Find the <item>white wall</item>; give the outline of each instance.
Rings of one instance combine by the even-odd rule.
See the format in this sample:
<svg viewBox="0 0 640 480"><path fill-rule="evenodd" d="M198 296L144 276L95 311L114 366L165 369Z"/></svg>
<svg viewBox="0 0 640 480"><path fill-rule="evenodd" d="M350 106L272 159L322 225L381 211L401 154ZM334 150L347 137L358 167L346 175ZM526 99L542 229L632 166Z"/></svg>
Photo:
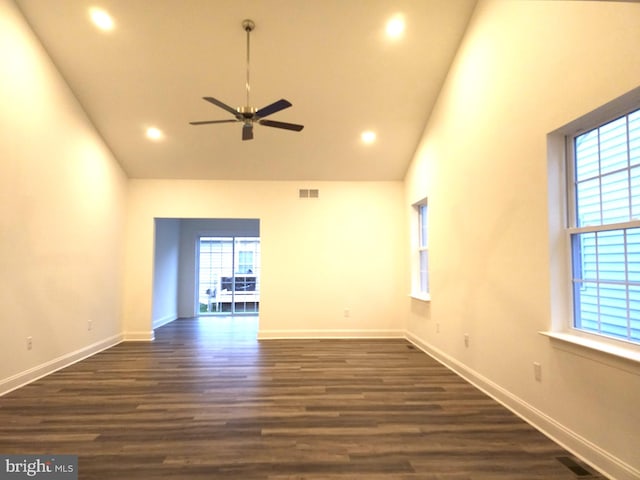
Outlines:
<svg viewBox="0 0 640 480"><path fill-rule="evenodd" d="M406 278L406 239L403 214L403 182L321 182L310 185L300 182L259 182L148 180L131 180L128 210L128 235L126 245L125 306L125 334L128 338L151 339L151 304L153 253L153 218L252 218L260 220L261 253L261 282L260 335L266 337L307 335L400 335L404 328L407 289ZM320 188L320 199L298 199L298 188ZM344 316L344 309L349 309L349 317Z"/></svg>
<svg viewBox="0 0 640 480"><path fill-rule="evenodd" d="M196 304L197 297L196 292L197 244L200 236L241 236L256 237L260 236L259 220L255 219L182 219L180 223L181 228L180 247L180 276L178 292L178 302L179 314L181 318L191 317L197 315Z"/></svg>
<svg viewBox="0 0 640 480"><path fill-rule="evenodd" d="M639 85L640 4L617 2L481 1L408 173L405 192L401 182L329 182L310 185L303 182L241 182L130 180L126 199L127 180L10 0L0 0L0 323L0 392L120 340L122 330L129 339L151 339L154 316L154 226L155 218L260 218L262 247L262 293L260 331L263 337L309 335L401 335L406 318L413 339L618 478L638 478L640 470L637 441L640 435L640 374L637 366L555 346L536 332L550 327L550 257L547 192L546 133ZM431 303L408 300L408 205L428 195L430 209ZM320 199L297 199L298 188L320 188ZM543 382L533 380L532 362L542 363ZM463 333L470 333L470 347L464 348ZM33 337L33 350L26 350L27 336ZM175 244L174 230L168 245Z"/></svg>
<svg viewBox="0 0 640 480"><path fill-rule="evenodd" d="M180 236L181 230L180 219L155 219L155 228L154 258L153 281L152 323L155 328L178 318L178 296L180 248Z"/></svg>
<svg viewBox="0 0 640 480"><path fill-rule="evenodd" d="M69 361L114 343L120 339L122 253L126 178L11 0L0 0L0 304L2 308L0 326L0 392L13 388ZM33 348L28 352L25 340L32 336ZM88 330L88 320L92 320L92 329Z"/></svg>
<svg viewBox="0 0 640 480"><path fill-rule="evenodd" d="M547 202L547 133L638 86L640 76L640 4L615 2L543 1L480 1L406 178L405 218L409 218L410 204L428 195L430 212L431 303L411 302L407 329L418 342L580 454L618 478L640 478L638 443L640 436L640 365L562 348L537 332L550 329L550 259L557 257L549 243L549 209L560 208ZM534 381L532 362L542 363L542 382ZM463 335L470 334L470 346L465 349Z"/></svg>

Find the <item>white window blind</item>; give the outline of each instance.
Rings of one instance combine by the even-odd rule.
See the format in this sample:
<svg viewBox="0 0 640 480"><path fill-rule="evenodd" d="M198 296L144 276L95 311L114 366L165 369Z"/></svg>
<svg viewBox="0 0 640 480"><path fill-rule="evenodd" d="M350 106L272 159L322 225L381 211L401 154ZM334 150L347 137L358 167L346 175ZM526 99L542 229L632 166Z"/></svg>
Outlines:
<svg viewBox="0 0 640 480"><path fill-rule="evenodd" d="M569 168L573 173L569 202L571 212L569 233L572 251L573 299L574 307L574 327L580 330L640 344L640 109L628 114L568 139Z"/></svg>
<svg viewBox="0 0 640 480"><path fill-rule="evenodd" d="M422 294L429 294L428 262L428 218L427 214L428 208L426 204L421 204L418 206L419 226L419 292Z"/></svg>

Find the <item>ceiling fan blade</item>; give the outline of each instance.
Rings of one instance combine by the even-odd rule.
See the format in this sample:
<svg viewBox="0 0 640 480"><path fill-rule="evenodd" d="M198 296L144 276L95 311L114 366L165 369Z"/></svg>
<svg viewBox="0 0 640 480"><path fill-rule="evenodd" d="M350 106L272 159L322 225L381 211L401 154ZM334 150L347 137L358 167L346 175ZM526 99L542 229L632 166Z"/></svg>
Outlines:
<svg viewBox="0 0 640 480"><path fill-rule="evenodd" d="M261 125L278 128L296 131L300 131L305 127L302 125L289 123L269 120L260 120L259 122Z"/></svg>
<svg viewBox="0 0 640 480"><path fill-rule="evenodd" d="M250 123L246 123L243 125L242 136L242 140L249 140L253 139L253 125Z"/></svg>
<svg viewBox="0 0 640 480"><path fill-rule="evenodd" d="M188 122L192 125L216 124L219 123L234 123L240 121L236 119L229 119L227 120L218 120L204 121L200 121Z"/></svg>
<svg viewBox="0 0 640 480"><path fill-rule="evenodd" d="M237 117L239 114L238 110L212 97L203 97L203 99L227 111L233 115Z"/></svg>
<svg viewBox="0 0 640 480"><path fill-rule="evenodd" d="M256 111L255 115L260 118L263 118L267 116L292 106L290 102L284 99L281 99Z"/></svg>

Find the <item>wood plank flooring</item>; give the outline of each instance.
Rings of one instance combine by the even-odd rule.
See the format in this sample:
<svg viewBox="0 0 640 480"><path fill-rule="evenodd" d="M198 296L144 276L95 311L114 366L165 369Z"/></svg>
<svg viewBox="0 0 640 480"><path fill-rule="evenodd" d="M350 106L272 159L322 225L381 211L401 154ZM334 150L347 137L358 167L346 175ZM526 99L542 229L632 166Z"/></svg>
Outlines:
<svg viewBox="0 0 640 480"><path fill-rule="evenodd" d="M141 479L344 480L489 480L499 479L532 480L604 478L469 384L403 340L255 340L254 319L183 318L158 329L154 343L124 343L13 392L0 398L0 454L78 454L80 480Z"/></svg>

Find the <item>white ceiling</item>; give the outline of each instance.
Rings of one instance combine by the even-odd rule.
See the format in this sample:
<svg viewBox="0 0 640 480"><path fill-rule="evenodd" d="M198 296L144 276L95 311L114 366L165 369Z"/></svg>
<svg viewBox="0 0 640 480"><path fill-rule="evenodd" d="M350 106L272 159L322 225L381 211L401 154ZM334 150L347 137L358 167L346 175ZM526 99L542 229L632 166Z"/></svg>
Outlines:
<svg viewBox="0 0 640 480"><path fill-rule="evenodd" d="M15 0L96 127L130 178L189 178L257 180L402 180L477 0L95 0ZM201 99L210 95L234 107L246 104L246 34L241 25L244 18L253 19L257 26L251 35L251 107L259 108L285 97L294 105L273 115L269 119L306 125L301 133L256 125L253 140L241 141L242 123L190 126L189 121L232 118L229 113ZM117 26L109 33L98 31L88 18L88 6L98 6L110 12ZM407 22L403 38L392 41L384 35L386 19L400 12ZM155 143L144 137L147 126L157 126L166 136ZM362 130L376 130L379 139L367 147L359 140Z"/></svg>

